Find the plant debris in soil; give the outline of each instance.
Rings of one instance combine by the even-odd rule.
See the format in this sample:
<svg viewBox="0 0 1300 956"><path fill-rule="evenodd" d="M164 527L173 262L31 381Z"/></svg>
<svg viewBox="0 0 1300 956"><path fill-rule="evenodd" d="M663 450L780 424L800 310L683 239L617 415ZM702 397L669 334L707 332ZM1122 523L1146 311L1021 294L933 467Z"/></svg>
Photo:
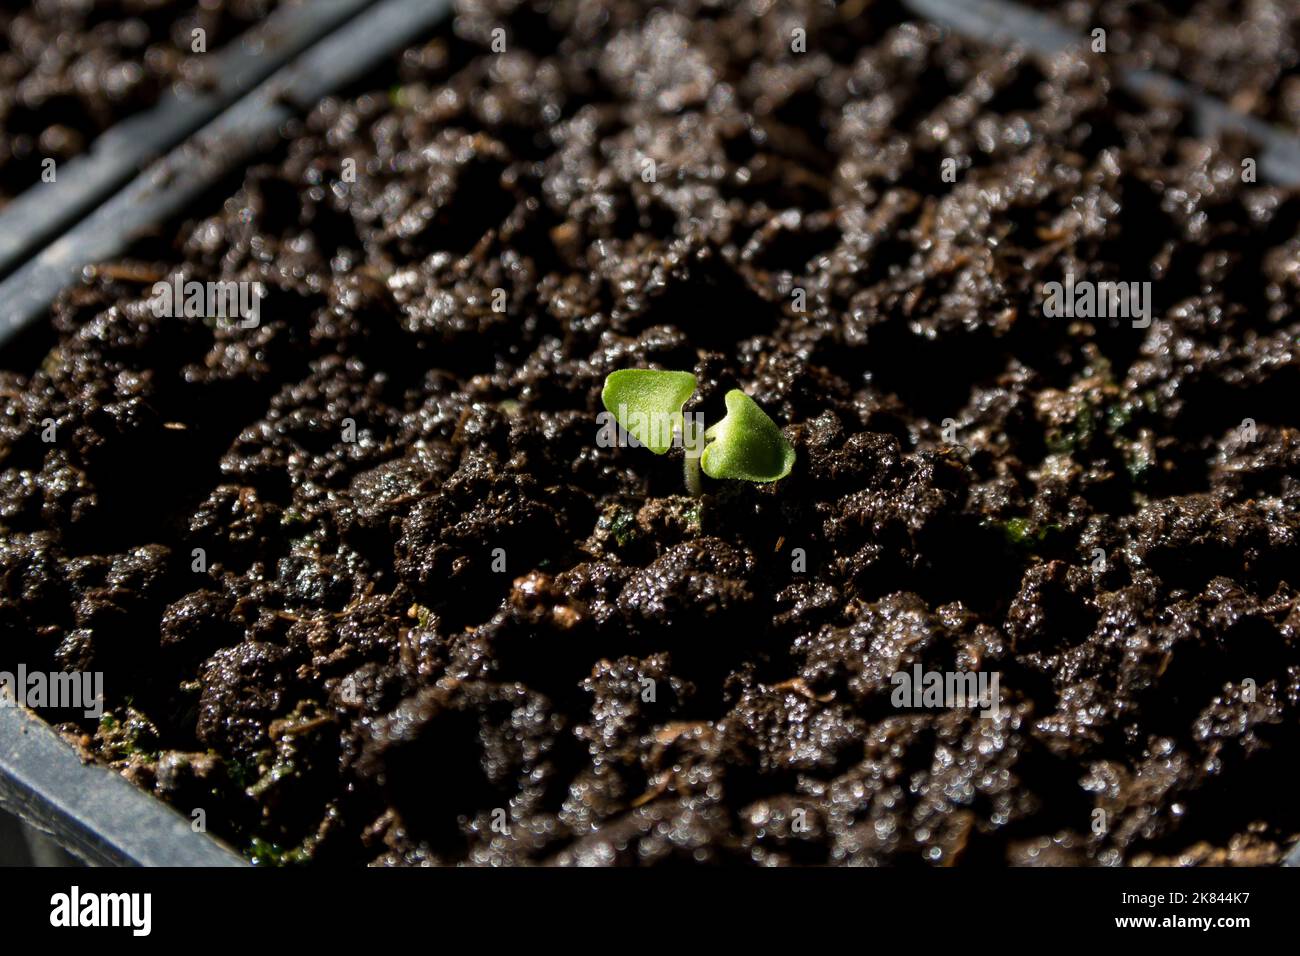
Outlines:
<svg viewBox="0 0 1300 956"><path fill-rule="evenodd" d="M61 162L85 152L92 140L120 119L154 105L164 90L175 83L202 84L201 54L194 52L194 31L202 29L206 51L214 51L268 15L282 0L20 0L0 2L0 206L40 179L46 158Z"/></svg>
<svg viewBox="0 0 1300 956"><path fill-rule="evenodd" d="M321 102L227 200L129 260L98 268L54 306L44 363L0 376L0 663L104 672L109 712L97 723L58 718L77 744L266 863L1276 864L1300 829L1293 779L1300 700L1300 514L1299 195L1242 179L1249 142L1195 140L1177 107L1135 100L1113 83L1107 59L1077 52L1045 60L962 41L891 3L745 5L463 2L455 28L404 53L394 85ZM717 421L729 389L748 393L797 449L794 471L777 484L707 482L701 499L682 497L680 449L661 456L596 444L602 382L615 369L690 369L699 386L687 409ZM260 325L154 315L150 286L180 270L188 280L262 283ZM1064 278L1151 282L1151 322L1045 315L1043 286ZM997 708L895 706L894 674L996 674Z"/></svg>

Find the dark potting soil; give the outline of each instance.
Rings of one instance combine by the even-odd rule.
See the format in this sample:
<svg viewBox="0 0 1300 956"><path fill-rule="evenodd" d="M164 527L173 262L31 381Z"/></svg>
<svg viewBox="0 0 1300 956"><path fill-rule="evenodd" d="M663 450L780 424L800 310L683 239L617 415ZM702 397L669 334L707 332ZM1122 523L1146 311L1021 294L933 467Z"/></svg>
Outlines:
<svg viewBox="0 0 1300 956"><path fill-rule="evenodd" d="M325 102L288 132L282 159L250 169L234 195L129 260L99 268L53 308L45 361L0 376L0 665L104 671L109 713L98 723L55 716L69 740L266 862L1016 864L1277 863L1300 827L1293 775L1300 703L1300 433L1299 195L1241 179L1249 143L1193 141L1180 111L1118 93L1105 57L1034 58L961 42L890 3L786 4L763 15L690 1L663 8L585 2L464 4L450 33L401 56L399 84ZM682 495L680 455L597 445L600 386L608 372L633 366L693 370L701 385L689 408L717 420L726 390L742 387L781 425L799 455L792 475L774 485L708 483L700 500ZM150 286L181 269L187 279L257 281L266 287L259 326L153 315ZM1046 316L1043 284L1067 277L1151 283L1151 322ZM895 673L996 674L999 708L895 706ZM489 52L501 24L508 52Z"/></svg>
<svg viewBox="0 0 1300 956"><path fill-rule="evenodd" d="M1098 27L1105 31L1106 52L1142 66L1176 76L1238 109L1300 132L1300 5L1291 0L1176 0L1170 3L1153 0L1014 0L1051 15L1089 35Z"/></svg>
<svg viewBox="0 0 1300 956"><path fill-rule="evenodd" d="M40 180L46 158L61 162L83 153L95 137L123 118L154 105L163 91L175 83L201 84L201 55L193 52L193 30L205 30L206 51L213 52L270 13L282 0L76 0L0 0L0 205Z"/></svg>

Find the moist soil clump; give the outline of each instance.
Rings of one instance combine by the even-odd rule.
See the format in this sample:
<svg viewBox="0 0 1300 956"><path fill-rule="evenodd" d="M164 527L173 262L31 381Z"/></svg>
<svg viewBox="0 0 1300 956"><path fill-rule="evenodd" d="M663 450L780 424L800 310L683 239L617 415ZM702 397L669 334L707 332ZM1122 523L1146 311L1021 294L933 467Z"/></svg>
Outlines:
<svg viewBox="0 0 1300 956"><path fill-rule="evenodd" d="M1049 60L965 42L887 2L783 5L758 18L746 5L463 2L454 28L400 56L397 82L325 101L289 129L281 156L248 170L236 191L123 261L99 267L52 308L45 360L0 374L0 665L104 671L108 713L98 724L50 713L70 741L185 812L205 808L209 827L261 863L496 864L1277 864L1300 829L1292 776L1300 702L1300 435L1297 417L1300 196L1240 176L1250 143L1194 140L1180 110L1120 93L1105 58L1072 52ZM709 482L701 499L683 495L680 455L597 445L601 384L630 366L691 370L700 385L687 409L718 420L727 390L742 387L781 427L799 455L791 476L773 485ZM180 270L188 280L261 283L260 324L154 315L149 289ZM1063 279L1151 282L1151 320L1046 315L1043 286ZM896 673L996 674L997 708L896 706ZM505 25L507 51L492 53L493 28Z"/></svg>

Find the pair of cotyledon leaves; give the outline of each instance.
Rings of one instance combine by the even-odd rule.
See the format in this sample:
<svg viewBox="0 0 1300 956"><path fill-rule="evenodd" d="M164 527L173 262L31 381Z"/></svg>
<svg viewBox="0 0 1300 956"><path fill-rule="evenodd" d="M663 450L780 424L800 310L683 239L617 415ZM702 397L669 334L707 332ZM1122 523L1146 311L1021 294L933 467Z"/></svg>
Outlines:
<svg viewBox="0 0 1300 956"><path fill-rule="evenodd" d="M700 457L700 468L711 478L771 482L789 475L795 460L795 452L778 427L749 396L734 388L725 395L727 415L704 432L705 447ZM664 454L671 445L673 432L683 429L683 407L696 389L696 377L688 372L627 369L611 373L607 378L602 393L602 403L624 429L655 454ZM672 425L668 428L658 428L653 425L667 421Z"/></svg>

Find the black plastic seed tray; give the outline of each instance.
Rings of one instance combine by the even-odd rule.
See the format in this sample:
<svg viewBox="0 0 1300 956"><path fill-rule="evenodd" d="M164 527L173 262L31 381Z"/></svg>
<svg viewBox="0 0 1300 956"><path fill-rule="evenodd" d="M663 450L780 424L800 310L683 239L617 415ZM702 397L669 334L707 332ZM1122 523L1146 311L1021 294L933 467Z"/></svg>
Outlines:
<svg viewBox="0 0 1300 956"><path fill-rule="evenodd" d="M203 56L193 91L167 90L153 108L126 117L94 140L87 152L59 166L55 182L35 184L0 210L0 276L6 275L62 230L76 222L154 159L161 156L311 44L371 4L374 0L316 0L302 5L281 7L263 22L223 48Z"/></svg>
<svg viewBox="0 0 1300 956"><path fill-rule="evenodd" d="M39 718L8 700L0 708L0 806L54 838L74 855L92 865L238 866L244 861L233 851L194 828L192 822L106 768L83 764L72 748Z"/></svg>
<svg viewBox="0 0 1300 956"><path fill-rule="evenodd" d="M274 141L283 122L309 109L321 97L355 81L444 18L450 6L449 0L387 0L372 7L281 70L157 163L0 284L0 347L20 329L41 316L58 293L78 279L84 266L119 254L144 233L180 213L186 206L230 173L263 152Z"/></svg>
<svg viewBox="0 0 1300 956"><path fill-rule="evenodd" d="M107 169L91 176L78 192L70 185L52 213L37 215L36 189L10 206L0 221L0 272L22 263L0 286L0 353L22 329L41 319L58 293L78 280L85 266L118 255L138 237L181 214L190 203L274 144L283 122L309 109L319 98L359 80L394 53L430 31L448 14L451 0L382 0L370 6L357 0L314 0L317 16L297 22L278 64L316 38L317 42L236 102L235 98L252 84L230 83L218 99L186 109L168 104L117 126L83 162L106 161ZM20 707L0 706L0 804L52 836L86 862L108 865L239 865L244 861L232 850L193 828L190 821L105 768L84 764L74 749L38 718ZM1011 42L1040 53L1053 53L1083 40L1053 19L1000 0L904 0L916 14L966 35L991 42ZM1188 104L1203 134L1238 129L1260 143L1259 170L1266 178L1283 185L1300 185L1300 141L1168 78L1142 71L1129 71L1124 80L1132 90ZM204 121L208 123L92 212L86 212L112 192L149 153L172 146ZM125 148L119 139L135 134L142 140L134 152L99 154ZM249 63L250 76L267 77L269 60ZM40 243L85 215L38 255ZM1300 866L1299 845L1290 854L1285 865Z"/></svg>

